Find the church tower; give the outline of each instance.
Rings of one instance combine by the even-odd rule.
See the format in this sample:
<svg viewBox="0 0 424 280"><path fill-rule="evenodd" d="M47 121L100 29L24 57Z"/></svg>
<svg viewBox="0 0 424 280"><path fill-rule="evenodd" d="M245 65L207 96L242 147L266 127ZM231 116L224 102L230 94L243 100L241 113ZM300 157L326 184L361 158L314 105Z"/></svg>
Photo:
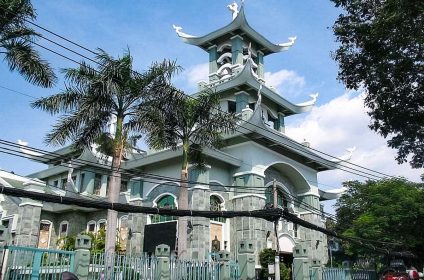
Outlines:
<svg viewBox="0 0 424 280"><path fill-rule="evenodd" d="M264 58L269 55L289 50L294 44L297 37L289 37L288 42L277 44L271 42L250 26L246 19L243 2L240 7L234 3L226 7L232 12L232 19L229 24L203 36L196 37L183 32L182 27L174 25L175 31L183 42L203 49L209 55L209 80L198 82L199 92L209 88L221 94L220 108L224 111L238 114L242 120L239 128L233 135L225 136L226 146L221 151L239 159L244 163L229 172L234 186L241 187L230 191L229 199L225 203L225 210L253 210L265 208L265 204L274 201L269 193L273 180L278 181L280 207L284 207L302 218L323 227L323 219L319 213L321 200L325 200L325 192L317 189L317 172L334 169L337 163L326 160L314 153L306 143L298 143L285 135L285 118L297 114L310 111L316 101L318 94L311 94L311 100L298 104L293 104L266 83L264 75L265 69ZM312 233L308 230L298 231L296 225L281 222L278 227L279 235L273 240L269 237L273 230L272 224L263 220L246 217L231 219L229 229L230 241L225 241L226 247L237 258L237 245L239 241L248 239L255 243L257 257L262 249L268 247L270 243L279 244L285 254L293 254L293 247L300 244L312 249L308 254L310 259L326 259L327 252L325 236L318 233ZM201 258L210 252L213 238L204 247L205 240L200 237L213 231L212 226L208 228L208 220L199 219L192 223L191 249L193 253L192 257ZM208 209L207 198L213 191L206 189L192 190L192 199L198 209ZM311 210L302 210L298 205L309 205ZM267 190L259 193L258 189ZM210 172L210 178L215 176Z"/></svg>

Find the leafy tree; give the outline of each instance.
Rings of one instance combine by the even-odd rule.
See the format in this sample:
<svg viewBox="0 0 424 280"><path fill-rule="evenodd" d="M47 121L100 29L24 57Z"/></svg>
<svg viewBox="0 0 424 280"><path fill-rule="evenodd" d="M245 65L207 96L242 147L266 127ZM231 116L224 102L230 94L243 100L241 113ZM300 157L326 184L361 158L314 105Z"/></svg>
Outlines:
<svg viewBox="0 0 424 280"><path fill-rule="evenodd" d="M423 257L424 240L420 238L424 224L424 191L421 184L411 183L404 179L389 179L378 181L368 181L364 183L356 181L345 182L344 185L348 190L337 200L336 207L337 223L335 227L337 232L344 235L387 243L373 243L374 246L392 251L402 251L409 250L419 256ZM345 248L350 255L370 255L370 250L366 249L362 246L355 243L349 243Z"/></svg>
<svg viewBox="0 0 424 280"><path fill-rule="evenodd" d="M340 44L333 57L339 64L338 78L349 88L354 89L364 88L366 93L365 102L372 120L369 127L388 139L388 146L398 150L397 161L404 164L411 154L410 165L415 168L422 168L424 164L424 131L423 127L424 109L424 1L419 0L331 0L343 11L334 24L333 29L337 40Z"/></svg>
<svg viewBox="0 0 424 280"><path fill-rule="evenodd" d="M40 58L39 54L33 47L32 41L39 35L36 32L27 26L27 20L33 20L37 17L30 0L0 0L0 54L4 56L4 60L8 65L11 71L17 70L25 79L34 84L39 86L48 87L52 86L56 78L54 73L47 62Z"/></svg>
<svg viewBox="0 0 424 280"><path fill-rule="evenodd" d="M80 67L63 70L67 82L65 89L60 93L47 97L39 99L32 103L32 107L41 109L53 115L62 114L45 140L48 144L57 145L64 145L70 140L76 149L82 149L100 141L103 145L101 151L109 152L112 157L111 168L111 175L108 181L108 200L114 203L118 202L121 182L120 168L125 148L132 139L137 139L140 135L140 125L129 125L133 120L136 113L143 105L143 99L154 91L158 92L167 87L173 74L179 69L174 63L165 60L161 63L155 63L144 73L140 74L133 71L133 60L128 50L121 58L115 59L102 50L99 50L96 59L100 66L96 69L84 63ZM117 224L117 211L109 210L107 215L106 252L113 252L115 247L115 235ZM116 120L116 127L113 133L107 133L107 125L113 116Z"/></svg>
<svg viewBox="0 0 424 280"><path fill-rule="evenodd" d="M237 116L218 110L220 98L218 93L210 91L204 91L194 98L189 97L179 90L175 88L170 87L151 96L143 110L139 112L139 119L135 122L144 124L147 133L146 141L149 146L155 149L162 149L166 148L181 149L182 155L181 178L181 182L178 199L178 205L179 209L188 209L188 191L187 187L188 171L188 163L194 163L198 168L202 168L205 162L202 152L202 147L220 147L222 133L228 133L234 131L236 127ZM187 225L187 217L180 217L178 220L178 255L181 257L186 257Z"/></svg>

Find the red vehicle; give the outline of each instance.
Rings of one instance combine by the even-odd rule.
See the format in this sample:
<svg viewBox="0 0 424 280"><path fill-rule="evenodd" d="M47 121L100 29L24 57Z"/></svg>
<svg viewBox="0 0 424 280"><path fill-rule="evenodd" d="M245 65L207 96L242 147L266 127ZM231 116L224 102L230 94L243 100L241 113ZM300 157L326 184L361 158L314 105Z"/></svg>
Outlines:
<svg viewBox="0 0 424 280"><path fill-rule="evenodd" d="M410 265L408 269L406 265L405 264L404 259L400 259L395 258L397 259L392 259L389 266L382 270L380 280L418 280L420 279L420 275L416 268Z"/></svg>

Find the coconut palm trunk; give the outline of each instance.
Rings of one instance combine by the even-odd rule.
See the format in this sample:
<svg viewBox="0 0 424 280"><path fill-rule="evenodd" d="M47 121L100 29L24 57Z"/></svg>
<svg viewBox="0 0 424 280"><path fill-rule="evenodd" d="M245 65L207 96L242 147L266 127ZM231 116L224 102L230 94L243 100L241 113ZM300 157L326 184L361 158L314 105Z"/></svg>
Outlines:
<svg viewBox="0 0 424 280"><path fill-rule="evenodd" d="M181 176L181 180L178 199L178 208L182 210L188 210L188 186L187 182L188 178L188 161L189 143L187 139L183 145L182 163ZM178 258L187 258L187 225L188 227L187 217L178 217Z"/></svg>
<svg viewBox="0 0 424 280"><path fill-rule="evenodd" d="M115 142L114 147L115 147L112 159L111 174L108 183L108 199L110 203L115 203L119 202L119 197L121 181L121 174L120 169L123 151L124 150L123 143L123 136L122 132L123 128L123 117L119 116L118 115L117 119L115 136L114 141ZM110 254L115 252L116 238L117 234L117 225L118 211L108 209L107 214L106 237L105 246L105 252Z"/></svg>

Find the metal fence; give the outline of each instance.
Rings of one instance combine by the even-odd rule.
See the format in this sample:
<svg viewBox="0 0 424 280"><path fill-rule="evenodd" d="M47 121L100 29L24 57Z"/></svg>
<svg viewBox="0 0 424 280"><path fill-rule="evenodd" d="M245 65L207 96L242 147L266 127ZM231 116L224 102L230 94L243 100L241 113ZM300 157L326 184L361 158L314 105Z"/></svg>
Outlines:
<svg viewBox="0 0 424 280"><path fill-rule="evenodd" d="M170 263L171 279L194 280L219 280L219 276L221 272L220 268L220 264L218 262L210 261L186 260L179 260L173 258Z"/></svg>
<svg viewBox="0 0 424 280"><path fill-rule="evenodd" d="M13 246L7 246L1 249L2 260L1 262L2 266L0 279L9 280L61 280L61 273L65 271L73 272L75 252L57 250L41 249L29 247Z"/></svg>
<svg viewBox="0 0 424 280"><path fill-rule="evenodd" d="M29 247L11 246L0 247L0 263L3 267L0 270L0 279L5 280L60 280L62 272L68 271L74 273L75 252L55 250L41 249ZM92 253L87 264L88 268L88 280L150 280L159 279L158 260L156 257L145 254L137 256L114 254L96 253ZM172 280L219 280L220 276L224 276L225 269L231 280L238 280L240 277L239 266L237 262L233 261L226 262L225 265L215 261L185 260L179 260L175 258L170 258L169 269Z"/></svg>
<svg viewBox="0 0 424 280"><path fill-rule="evenodd" d="M377 278L377 274L375 270L356 269L340 268L324 268L322 274L323 275L322 279L325 280L376 280ZM311 279L319 279L317 278L313 278L315 274L311 273Z"/></svg>
<svg viewBox="0 0 424 280"><path fill-rule="evenodd" d="M93 280L104 280L108 279L115 280L151 280L156 279L157 267L157 258L145 254L137 256L114 254L95 253L91 255L89 267L89 275L88 279Z"/></svg>

